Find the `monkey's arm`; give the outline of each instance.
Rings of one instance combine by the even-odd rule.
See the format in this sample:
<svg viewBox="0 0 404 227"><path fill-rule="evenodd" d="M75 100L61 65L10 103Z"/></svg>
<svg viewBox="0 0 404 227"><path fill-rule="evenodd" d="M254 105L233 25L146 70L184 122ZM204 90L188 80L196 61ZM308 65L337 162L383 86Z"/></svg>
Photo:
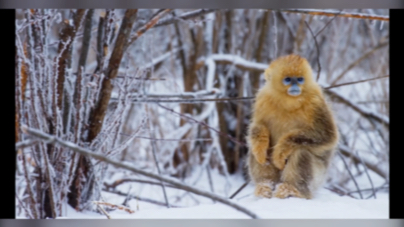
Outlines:
<svg viewBox="0 0 404 227"><path fill-rule="evenodd" d="M324 106L319 106L314 113L312 124L300 129L295 129L280 138L277 144L274 148L273 154L272 156L274 165L279 169L283 169L289 156L298 149L306 149L315 155L320 156L328 150L333 148L337 142L338 138L337 128L333 120L330 110L326 107L324 102Z"/></svg>
<svg viewBox="0 0 404 227"><path fill-rule="evenodd" d="M258 163L263 164L266 162L267 150L269 143L270 134L266 124L253 122L250 126L248 135L248 139L250 150Z"/></svg>

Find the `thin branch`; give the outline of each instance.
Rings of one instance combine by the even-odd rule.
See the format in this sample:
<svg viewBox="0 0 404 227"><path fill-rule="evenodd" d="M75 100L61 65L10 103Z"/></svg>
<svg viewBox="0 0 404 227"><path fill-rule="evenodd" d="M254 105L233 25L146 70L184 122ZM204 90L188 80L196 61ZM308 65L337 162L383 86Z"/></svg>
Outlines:
<svg viewBox="0 0 404 227"><path fill-rule="evenodd" d="M357 182L349 168L349 167L346 162L344 158L340 152L338 152L339 157L340 157L343 162L345 167L354 183L356 187L359 192L360 198L363 199L363 197Z"/></svg>
<svg viewBox="0 0 404 227"><path fill-rule="evenodd" d="M129 43L128 41L128 45L130 45L142 35L148 30L153 27L155 26L159 19L167 13L171 11L173 9L164 9L166 10L162 10L156 14L144 25L137 30L134 36L131 37Z"/></svg>
<svg viewBox="0 0 404 227"><path fill-rule="evenodd" d="M383 171L376 165L374 165L370 163L365 160L363 160L363 163L366 167L374 172L383 178L387 180L388 178L387 174ZM347 157L349 157L356 163L361 163L360 158L356 156L356 155L349 151L349 148L343 145L340 145L339 148L341 154Z"/></svg>
<svg viewBox="0 0 404 227"><path fill-rule="evenodd" d="M31 219L32 219L34 218L27 208L24 206L24 204L20 199L16 191L15 196L17 199L19 204L23 209L28 217Z"/></svg>
<svg viewBox="0 0 404 227"><path fill-rule="evenodd" d="M361 162L365 169L365 172L369 181L371 185L372 190L372 194L376 200L376 192L374 187L373 182L368 172L367 167L360 156L359 156L358 152L356 155L358 156Z"/></svg>
<svg viewBox="0 0 404 227"><path fill-rule="evenodd" d="M315 44L317 52L317 59L318 67L317 78L316 80L317 82L320 76L321 69L320 58L320 51L318 43L316 37L310 27L308 23L306 22L308 21L304 21L309 30L312 35L315 42Z"/></svg>
<svg viewBox="0 0 404 227"><path fill-rule="evenodd" d="M386 189L386 190L389 189L389 185L387 183L379 187L375 188L360 189L362 190L360 191L371 191L375 190L376 192L381 190ZM351 192L347 192L347 194L358 193L360 192L358 191L349 191Z"/></svg>
<svg viewBox="0 0 404 227"><path fill-rule="evenodd" d="M358 199L348 193L341 190L335 187L331 188L325 187L324 188L333 192L341 196L348 196L352 198L356 199Z"/></svg>
<svg viewBox="0 0 404 227"><path fill-rule="evenodd" d="M151 140L152 152L155 163L157 170L158 174L160 175L162 174L160 168L157 157L156 152L157 149L156 142L155 140ZM170 205L167 196L166 190L163 181L160 181L160 184L162 188L164 197L166 204L167 208L170 208ZM152 123L150 119L150 118L148 119L149 125L149 135L151 138L155 138L155 134L153 130L152 132L151 126L152 128ZM150 113L148 110L147 105L146 106L146 112Z"/></svg>
<svg viewBox="0 0 404 227"><path fill-rule="evenodd" d="M145 198L133 195L116 190L102 189L102 191L118 195L123 196L127 197L125 198L135 199L141 201L150 203L162 206L166 206L166 203L164 202L153 200L154 199ZM174 208L181 208L181 206L173 205L171 203L171 207Z"/></svg>
<svg viewBox="0 0 404 227"><path fill-rule="evenodd" d="M204 141L209 141L213 140L208 138L204 139L206 138L187 139L175 139L157 138L153 138L140 136L136 136L135 139L146 139L156 141L160 141L164 142L165 141L170 142L174 141L183 142L187 142ZM130 136L130 135L123 133L119 133L122 135L126 136Z"/></svg>
<svg viewBox="0 0 404 227"><path fill-rule="evenodd" d="M388 42L383 42L381 43L380 43L376 46L364 54L355 61L348 66L343 72L339 74L336 78L331 84L331 85L335 85L335 83L341 79L342 79L343 76L350 70L373 53L374 52L379 49L388 45L390 43Z"/></svg>
<svg viewBox="0 0 404 227"><path fill-rule="evenodd" d="M333 91L329 89L325 89L324 91L325 93L333 98L338 99L336 100L345 104L353 109L359 113L364 117L373 119L389 128L389 119L383 115L378 115L380 114L371 111L363 107L358 106L352 102L347 98L346 98L337 92Z"/></svg>
<svg viewBox="0 0 404 227"><path fill-rule="evenodd" d="M107 202L97 201L93 201L94 204L99 205L109 206L109 207L125 211L129 213L130 214L134 213L136 212L128 207L121 205L112 204Z"/></svg>
<svg viewBox="0 0 404 227"><path fill-rule="evenodd" d="M235 66L239 68L239 69L252 71L263 72L267 67L268 69L268 64L249 61L241 57L236 55L226 54L212 54L209 58L210 59L204 59L199 60L196 66L196 70L197 70L203 66L211 59L217 63L222 64L230 64Z"/></svg>
<svg viewBox="0 0 404 227"><path fill-rule="evenodd" d="M125 78L125 77L136 80L143 80L158 81L164 81L167 79L163 78L148 78L138 77L134 77L123 75L118 75L117 78Z"/></svg>
<svg viewBox="0 0 404 227"><path fill-rule="evenodd" d="M21 127L23 132L36 137L44 140L44 142L53 144L57 143L61 146L68 148L72 151L79 153L82 155L96 159L112 165L116 167L125 169L133 172L139 174L161 181L171 184L178 187L182 189L204 197L210 198L229 206L253 218L258 218L258 215L257 215L248 209L233 202L224 197L196 188L189 186L178 181L167 177L162 176L139 169L130 164L124 163L126 162L116 161L87 149L79 146L71 142L63 140L55 136L52 136L35 129L29 128L25 124Z"/></svg>
<svg viewBox="0 0 404 227"><path fill-rule="evenodd" d="M389 75L386 75L384 76L373 78L362 80L350 82L334 85L326 87L323 89L328 89L342 86L354 84L370 81L380 79L389 77Z"/></svg>
<svg viewBox="0 0 404 227"><path fill-rule="evenodd" d="M30 139L22 141L16 143L15 146L16 150L22 149L28 147L29 147L38 143L39 141L40 140L33 139Z"/></svg>
<svg viewBox="0 0 404 227"><path fill-rule="evenodd" d="M163 19L159 20L154 27L158 27L174 23L181 20L185 20L193 18L199 16L203 15L216 11L215 9L201 9L197 10L185 13L179 16L171 17L172 18Z"/></svg>
<svg viewBox="0 0 404 227"><path fill-rule="evenodd" d="M208 99L210 98L204 99L132 99L131 101L134 103L142 103L146 102L146 103L150 102L161 103L159 102L166 103L192 103L211 102L219 102L238 101L254 101L252 100L256 97L236 97L232 98L214 98ZM114 99L113 98L112 102L118 102L118 100Z"/></svg>
<svg viewBox="0 0 404 227"><path fill-rule="evenodd" d="M214 131L222 136L226 137L230 140L239 145L244 147L248 146L244 143L239 141L233 137L218 130L210 126L204 122L200 121L197 120L191 117L177 112L172 109L169 108L161 105L160 104L156 104L162 108L167 110L191 122L197 123Z"/></svg>
<svg viewBox="0 0 404 227"><path fill-rule="evenodd" d="M132 182L138 183L149 184L154 185L161 186L161 182L159 182L144 180L137 179L123 178L125 179L120 179L113 182L114 183L109 184L105 182L104 181L104 185L108 191L111 188L115 189L118 186L125 183ZM178 189L179 188L168 184L165 184L166 188L167 187Z"/></svg>
<svg viewBox="0 0 404 227"><path fill-rule="evenodd" d="M337 13L339 14L337 14L325 24L323 28L319 30L320 31L316 33L315 37L317 37L330 23L334 20L335 20L336 17L342 13L342 10L341 10Z"/></svg>
<svg viewBox="0 0 404 227"><path fill-rule="evenodd" d="M278 11L280 11L292 13L300 13L313 15L326 16L330 17L333 16L343 17L359 19L382 20L380 21L389 21L389 16L377 15L366 14L360 13L344 13L336 11L330 10L311 10L291 9L282 9Z"/></svg>
<svg viewBox="0 0 404 227"><path fill-rule="evenodd" d="M242 186L241 185L239 189L236 189L238 190L234 192L229 198L230 199L232 199L240 192L247 186L250 181L249 179L248 181L246 181Z"/></svg>
<svg viewBox="0 0 404 227"><path fill-rule="evenodd" d="M111 219L110 215L105 211L106 210L102 208L101 205L98 204L94 202L94 204L98 205L97 206L101 211L107 218L107 219Z"/></svg>

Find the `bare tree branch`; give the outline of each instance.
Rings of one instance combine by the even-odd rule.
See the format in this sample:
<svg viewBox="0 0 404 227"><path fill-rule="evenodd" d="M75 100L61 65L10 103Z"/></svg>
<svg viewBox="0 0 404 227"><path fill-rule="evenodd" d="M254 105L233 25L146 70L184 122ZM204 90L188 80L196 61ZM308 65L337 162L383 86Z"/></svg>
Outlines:
<svg viewBox="0 0 404 227"><path fill-rule="evenodd" d="M90 142L97 136L101 129L111 95L112 89L112 85L111 80L117 76L119 66L121 62L122 58L127 46L127 40L129 36L133 24L137 15L137 9L131 10L127 10L123 19L113 52L112 52L108 68L106 74L106 76L103 81L99 99L97 104L95 108L92 112L90 120L90 128L89 132L88 141Z"/></svg>
<svg viewBox="0 0 404 227"><path fill-rule="evenodd" d="M248 146L244 143L239 141L233 137L218 130L210 126L206 123L201 121L199 121L191 117L177 112L172 109L169 108L158 104L158 106L171 112L187 120L192 122L197 123L214 131L222 136L224 136L226 137L235 143L245 147Z"/></svg>
<svg viewBox="0 0 404 227"><path fill-rule="evenodd" d="M388 75L383 76L374 78L373 78L362 80L351 82L344 83L330 86L324 88L324 89L328 89L342 86L354 84L366 82L379 79L386 78L390 76Z"/></svg>
<svg viewBox="0 0 404 227"><path fill-rule="evenodd" d="M320 51L318 43L316 37L310 27L308 23L306 22L308 21L304 21L309 30L312 35L315 42L315 44L317 52L317 59L318 67L317 78L316 80L317 82L320 76L321 69L320 58Z"/></svg>
<svg viewBox="0 0 404 227"><path fill-rule="evenodd" d="M389 21L389 16L375 15L366 14L360 13L340 13L339 11L329 10L312 10L292 9L282 9L278 11L293 13L300 13L313 15L326 16L330 16L328 17L334 16L351 18L360 19L380 20L383 21Z"/></svg>
<svg viewBox="0 0 404 227"><path fill-rule="evenodd" d="M380 43L376 46L364 54L355 61L348 66L343 72L341 72L331 84L331 85L335 85L337 81L338 81L350 70L358 64L363 60L365 59L377 50L388 45L389 44L388 40L387 42L384 42Z"/></svg>
<svg viewBox="0 0 404 227"><path fill-rule="evenodd" d="M388 178L387 174L376 165L372 164L365 160L363 160L363 164L367 166L366 167L374 172L383 178L387 180L388 180ZM356 156L356 155L349 151L349 148L343 145L340 145L339 148L341 154L352 159L355 163L361 163L360 158Z"/></svg>
<svg viewBox="0 0 404 227"><path fill-rule="evenodd" d="M344 158L342 154L341 156L341 153L338 152L339 157L340 157L344 164L345 168L349 174L354 183L356 187L359 192L360 198L363 199L363 197L361 191L357 182L355 178L349 168L349 167Z"/></svg>
<svg viewBox="0 0 404 227"><path fill-rule="evenodd" d="M389 128L389 119L386 117L382 115L380 115L376 113L366 109L366 108L358 106L352 102L347 98L344 97L340 94L336 92L329 89L325 89L324 92L334 98L338 101L343 103L350 107L363 116L367 118L369 118L373 119Z"/></svg>
<svg viewBox="0 0 404 227"><path fill-rule="evenodd" d="M102 191L103 191L114 194L124 196L127 198L134 199L141 201L150 203L162 206L166 206L166 203L164 202L153 200L154 199L145 198L138 196L133 195L116 190L103 189ZM174 208L180 208L183 206L172 205L171 203L171 207Z"/></svg>
<svg viewBox="0 0 404 227"><path fill-rule="evenodd" d="M129 43L128 41L128 45L130 45L142 35L148 30L153 27L155 26L159 19L167 13L171 11L173 9L166 9L161 11L152 17L147 23L137 30L137 31L134 36L131 37Z"/></svg>
<svg viewBox="0 0 404 227"><path fill-rule="evenodd" d="M115 166L116 167L125 169L133 172L139 174L161 181L171 184L185 190L204 197L210 198L229 206L253 218L259 218L256 214L246 208L239 205L231 201L224 197L196 188L189 186L178 181L173 179L151 173L137 168L132 165L120 161L116 161L99 154L95 153L87 149L81 147L71 142L62 140L54 136L47 134L35 129L29 128L25 125L21 127L23 132L36 137L44 140L44 142L53 144L57 143L61 146L68 148L75 152L79 153L82 155L90 157L104 162Z"/></svg>

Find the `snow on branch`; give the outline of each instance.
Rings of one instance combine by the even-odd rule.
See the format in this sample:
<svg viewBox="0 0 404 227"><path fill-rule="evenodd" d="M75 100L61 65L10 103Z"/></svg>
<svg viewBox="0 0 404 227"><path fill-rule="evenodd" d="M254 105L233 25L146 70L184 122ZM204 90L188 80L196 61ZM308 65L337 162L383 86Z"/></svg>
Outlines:
<svg viewBox="0 0 404 227"><path fill-rule="evenodd" d="M347 12L340 13L339 11L331 10L316 10L312 9L308 10L296 9L283 9L278 11L293 13L300 13L314 15L331 17L334 16L351 18L360 19L380 20L381 21L389 21L389 16L378 15L374 15L361 13L345 13Z"/></svg>
<svg viewBox="0 0 404 227"><path fill-rule="evenodd" d="M199 60L200 61L196 64L200 67L206 64L211 59L215 61L216 63L227 64L233 64L237 67L244 70L255 71L263 72L268 66L268 64L263 63L259 63L246 60L243 58L239 56L230 54L212 54L211 56L206 59L203 58Z"/></svg>
<svg viewBox="0 0 404 227"><path fill-rule="evenodd" d="M215 9L198 9L200 10L190 11L192 12L183 13L182 15L168 18L166 19L160 19L154 27L157 27L166 25L174 23L181 20L185 20L193 18L199 16L207 14L215 11Z"/></svg>
<svg viewBox="0 0 404 227"><path fill-rule="evenodd" d="M127 164L121 161L116 161L105 156L94 152L85 148L79 146L71 142L63 140L57 137L47 134L35 129L30 128L24 124L21 129L25 133L44 140L44 142L52 144L59 144L59 145L70 149L70 150L85 156L91 157L98 160L112 165L116 167L125 169L131 171L135 173L149 177L153 179L168 183L175 186L198 195L209 198L229 206L253 218L259 218L257 215L248 209L226 198L213 193L189 186L178 181L167 177L162 176L142 170L137 168L131 164Z"/></svg>

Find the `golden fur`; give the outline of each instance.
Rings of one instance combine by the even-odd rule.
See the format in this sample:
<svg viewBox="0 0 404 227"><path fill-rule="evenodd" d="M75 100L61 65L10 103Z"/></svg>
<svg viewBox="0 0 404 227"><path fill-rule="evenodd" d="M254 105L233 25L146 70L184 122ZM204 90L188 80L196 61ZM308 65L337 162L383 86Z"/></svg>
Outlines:
<svg viewBox="0 0 404 227"><path fill-rule="evenodd" d="M250 177L256 185L255 195L263 197L271 197L273 189L275 197L284 198L291 196L306 198L311 198L314 190L322 183L331 158L338 139L337 129L331 111L324 99L321 89L312 76L312 70L306 59L297 55L288 55L274 60L265 72L266 83L257 94L253 110L253 114L247 137L249 152L247 164ZM286 92L290 85L283 85L282 80L286 77L295 77L304 77L304 83L298 85L301 90L301 94L297 96L291 96Z"/></svg>

